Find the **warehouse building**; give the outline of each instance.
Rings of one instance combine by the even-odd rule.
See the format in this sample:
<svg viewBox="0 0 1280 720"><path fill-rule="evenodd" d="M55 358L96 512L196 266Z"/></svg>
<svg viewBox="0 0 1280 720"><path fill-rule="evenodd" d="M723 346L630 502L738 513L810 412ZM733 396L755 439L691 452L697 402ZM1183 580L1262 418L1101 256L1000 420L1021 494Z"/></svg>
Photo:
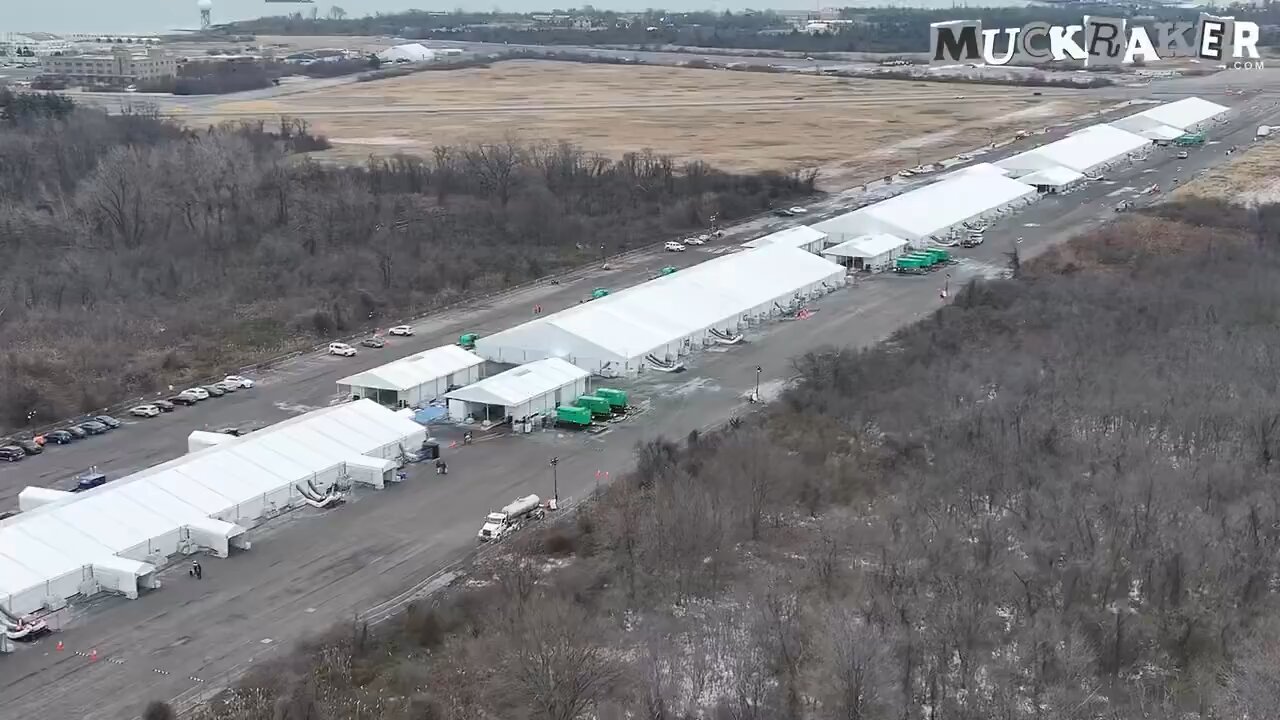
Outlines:
<svg viewBox="0 0 1280 720"><path fill-rule="evenodd" d="M721 257L478 340L476 354L494 362L522 364L553 357L561 358L585 370L610 378L657 368L671 367L682 356L709 345L735 343L746 326L799 309L805 302L844 285L843 267L805 251L779 245L770 245Z"/></svg>
<svg viewBox="0 0 1280 720"><path fill-rule="evenodd" d="M71 597L109 591L136 598L140 589L155 587L155 572L174 555L206 550L224 558L233 546L244 546L239 538L256 524L350 481L380 486L393 474L405 450L419 448L426 438L423 427L367 399L312 412L193 453L82 493L61 495L55 491L24 491L22 505L29 510L0 522L0 606L19 617L43 608L61 608Z"/></svg>
<svg viewBox="0 0 1280 720"><path fill-rule="evenodd" d="M409 356L376 368L338 380L338 394L355 399L369 398L383 405L396 408L419 407L443 397L449 390L472 384L482 378L484 359L456 345L446 345Z"/></svg>
<svg viewBox="0 0 1280 720"><path fill-rule="evenodd" d="M917 245L926 245L931 241L941 241L970 223L984 221L1034 200L1037 196L1034 188L993 172L969 172L956 175L843 215L815 224L815 228L824 232L838 244L869 235L885 234L897 236Z"/></svg>
<svg viewBox="0 0 1280 720"><path fill-rule="evenodd" d="M826 249L822 254L848 268L873 272L881 272L892 267L894 259L905 251L908 246L907 241L900 237L885 233L880 233L858 237Z"/></svg>
<svg viewBox="0 0 1280 720"><path fill-rule="evenodd" d="M800 226L783 230L743 243L743 247L756 248L777 245L799 249L819 255L826 245L827 235L821 231L807 226Z"/></svg>
<svg viewBox="0 0 1280 720"><path fill-rule="evenodd" d="M472 421L490 423L509 421L516 424L528 422L539 416L553 414L556 407L573 404L578 397L587 393L588 372L564 360L553 357L523 365L482 380L472 385L451 392L446 395L450 418L457 422Z"/></svg>

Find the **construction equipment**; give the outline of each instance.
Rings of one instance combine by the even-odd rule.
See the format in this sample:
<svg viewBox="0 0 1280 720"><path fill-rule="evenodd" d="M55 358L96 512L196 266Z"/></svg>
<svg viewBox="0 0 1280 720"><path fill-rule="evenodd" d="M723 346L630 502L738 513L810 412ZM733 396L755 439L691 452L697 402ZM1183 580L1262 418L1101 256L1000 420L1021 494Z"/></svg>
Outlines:
<svg viewBox="0 0 1280 720"><path fill-rule="evenodd" d="M530 495L516 500L497 511L488 513L484 524L477 535L479 541L483 542L499 540L518 529L528 521L541 519L546 515L538 495Z"/></svg>
<svg viewBox="0 0 1280 720"><path fill-rule="evenodd" d="M570 405L566 406L562 405L556 409L556 419L558 423L581 427L586 427L591 425L592 421L592 413L590 409L576 405Z"/></svg>
<svg viewBox="0 0 1280 720"><path fill-rule="evenodd" d="M460 335L458 345L464 349L469 350L474 350L477 342L480 337L477 333L467 333Z"/></svg>

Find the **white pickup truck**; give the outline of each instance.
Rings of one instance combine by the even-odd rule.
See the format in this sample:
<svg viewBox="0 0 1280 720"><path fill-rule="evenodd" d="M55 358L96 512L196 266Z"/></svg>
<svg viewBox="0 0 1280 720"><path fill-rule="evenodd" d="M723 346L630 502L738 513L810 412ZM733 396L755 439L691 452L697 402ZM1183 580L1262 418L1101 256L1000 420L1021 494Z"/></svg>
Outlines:
<svg viewBox="0 0 1280 720"><path fill-rule="evenodd" d="M518 499L507 505L498 511L490 512L487 516L484 524L478 533L478 540L482 542L497 541L519 528L527 521L541 519L545 514L540 498L535 494Z"/></svg>

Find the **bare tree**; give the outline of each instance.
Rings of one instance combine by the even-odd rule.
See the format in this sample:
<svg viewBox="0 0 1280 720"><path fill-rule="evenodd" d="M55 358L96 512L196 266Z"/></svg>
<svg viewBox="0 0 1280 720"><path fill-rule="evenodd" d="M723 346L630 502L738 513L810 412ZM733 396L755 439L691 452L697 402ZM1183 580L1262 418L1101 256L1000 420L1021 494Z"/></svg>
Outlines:
<svg viewBox="0 0 1280 720"><path fill-rule="evenodd" d="M609 691L620 676L620 667L601 634L602 626L566 597L543 597L522 622L511 627L513 645L507 659L519 701L532 709L534 717L544 720L577 720Z"/></svg>

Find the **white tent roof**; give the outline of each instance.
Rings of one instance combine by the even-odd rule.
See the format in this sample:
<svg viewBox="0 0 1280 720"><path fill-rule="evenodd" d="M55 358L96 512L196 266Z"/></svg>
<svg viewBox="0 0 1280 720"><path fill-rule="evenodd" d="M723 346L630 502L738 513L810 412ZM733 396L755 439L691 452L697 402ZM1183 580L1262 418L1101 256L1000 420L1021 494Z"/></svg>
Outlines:
<svg viewBox="0 0 1280 720"><path fill-rule="evenodd" d="M1047 160L1054 165L1082 172L1086 172L1148 146L1149 142L1147 138L1105 124L1091 126L1060 140L1025 153ZM1030 169L1047 170L1051 167L1037 167Z"/></svg>
<svg viewBox="0 0 1280 720"><path fill-rule="evenodd" d="M19 594L88 565L148 571L149 565L114 556L172 534L188 524L207 528L220 524L209 518L233 510L236 506L288 486L356 457L394 443L420 441L425 435L423 428L368 399L319 410L130 475L102 486L0 521L0 597Z"/></svg>
<svg viewBox="0 0 1280 720"><path fill-rule="evenodd" d="M511 407L518 406L587 377L588 372L562 359L553 357L529 363L503 372L447 394L446 399Z"/></svg>
<svg viewBox="0 0 1280 720"><path fill-rule="evenodd" d="M1085 178L1083 174L1067 168L1057 167L1035 172L1019 178L1020 182L1034 186L1043 186L1062 187Z"/></svg>
<svg viewBox="0 0 1280 720"><path fill-rule="evenodd" d="M1184 130L1167 125L1147 116L1140 114L1136 114L1112 122L1110 125L1119 129L1134 133L1153 140L1171 140L1184 134Z"/></svg>
<svg viewBox="0 0 1280 720"><path fill-rule="evenodd" d="M378 54L379 58L385 61L393 61L404 59L414 62L419 62L431 59L436 55L434 51L419 43L411 43L395 46L387 49Z"/></svg>
<svg viewBox="0 0 1280 720"><path fill-rule="evenodd" d="M981 163L954 171L943 176L945 178L951 178L958 177L969 174L983 174L1006 175L1010 172L1008 169L992 163Z"/></svg>
<svg viewBox="0 0 1280 720"><path fill-rule="evenodd" d="M816 255L780 243L723 256L480 339L476 351L495 360L502 349L504 362L525 362L522 358L509 356L508 351L520 349L533 353L534 357L587 358L603 362L629 362L695 333L720 325L735 325L740 315L822 282L838 282L843 276L843 268Z"/></svg>
<svg viewBox="0 0 1280 720"><path fill-rule="evenodd" d="M338 385L372 388L395 391L407 391L422 385L431 383L456 373L484 363L483 359L456 345L445 345L418 353L340 380Z"/></svg>
<svg viewBox="0 0 1280 720"><path fill-rule="evenodd" d="M859 237L834 246L823 251L824 255L847 257L873 258L903 247L908 244L906 240L894 235L881 233Z"/></svg>
<svg viewBox="0 0 1280 720"><path fill-rule="evenodd" d="M1033 188L993 172L972 172L954 176L815 225L817 229L825 231L834 237L886 233L910 239L917 239L937 234L951 227L1035 193Z"/></svg>
<svg viewBox="0 0 1280 720"><path fill-rule="evenodd" d="M1229 108L1197 97L1187 98L1146 110L1136 114L1165 125L1184 130L1226 112Z"/></svg>
<svg viewBox="0 0 1280 720"><path fill-rule="evenodd" d="M802 248L826 238L826 234L811 227L805 226L799 226L775 232L743 243L743 247L756 248L776 244L796 248Z"/></svg>

